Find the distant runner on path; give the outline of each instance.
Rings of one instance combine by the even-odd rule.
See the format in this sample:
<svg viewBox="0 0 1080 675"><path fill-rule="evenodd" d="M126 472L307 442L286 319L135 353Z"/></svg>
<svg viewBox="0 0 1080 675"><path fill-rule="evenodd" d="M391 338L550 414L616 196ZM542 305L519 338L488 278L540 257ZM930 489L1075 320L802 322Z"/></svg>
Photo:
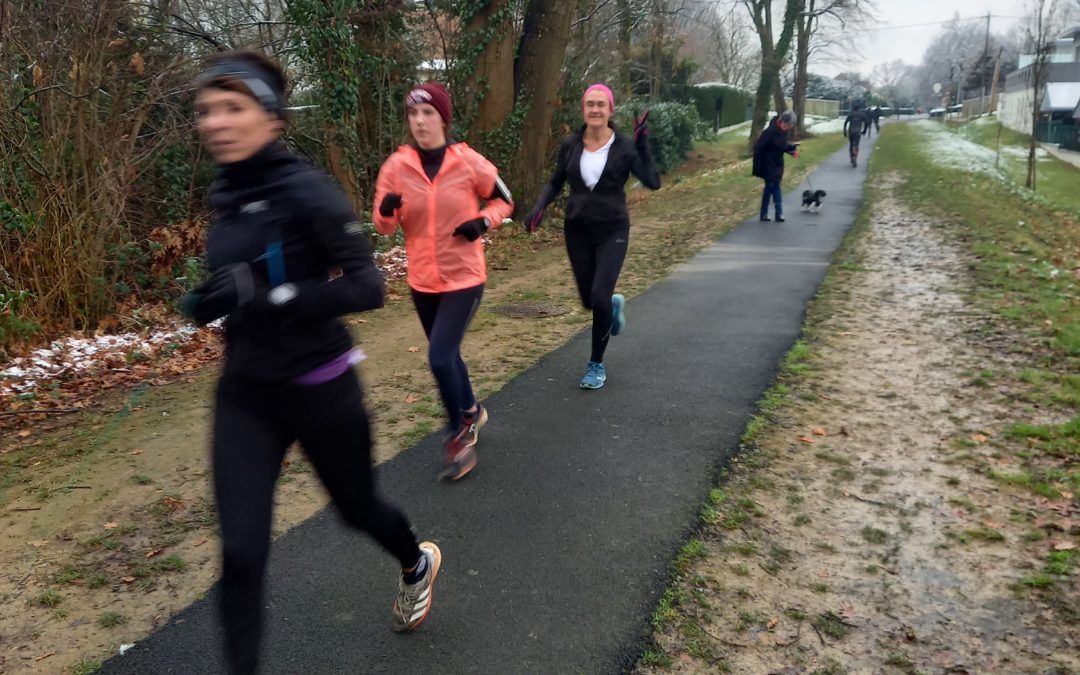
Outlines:
<svg viewBox="0 0 1080 675"><path fill-rule="evenodd" d="M220 170L209 196L215 214L206 240L210 279L183 298L183 311L201 325L225 317L225 364L216 392L212 438L213 479L222 538L221 596L228 664L234 675L258 672L265 574L270 541L274 489L288 446L299 440L345 522L370 534L402 567L392 626L399 631L415 629L428 614L442 554L434 543L418 544L405 515L376 495L373 479L370 426L354 364L360 357L340 316L383 306L384 280L373 262L365 234L341 191L322 173L291 152L278 138L284 128L285 78L279 66L260 52L242 51L217 54L197 81L196 108L198 131Z"/></svg>
<svg viewBox="0 0 1080 675"><path fill-rule="evenodd" d="M853 104L851 109L844 122L844 128L843 130L849 141L849 156L852 167L857 166L857 161L861 136L867 133L869 128L870 122L866 115L857 104Z"/></svg>
<svg viewBox="0 0 1080 675"><path fill-rule="evenodd" d="M619 334L625 326L624 297L614 292L628 248L630 222L624 186L631 173L652 191L660 188L660 176L650 153L646 111L640 119L635 115L632 139L620 133L611 120L615 110L614 93L604 84L594 84L587 88L582 98L582 110L585 124L579 131L563 138L553 174L525 219L527 231L536 232L548 204L559 195L566 183L570 183L570 194L565 217L565 238L568 255L582 303L593 315L591 355L579 388L593 390L602 388L607 380L603 360L610 337Z"/></svg>
<svg viewBox="0 0 1080 675"><path fill-rule="evenodd" d="M498 225L513 212L513 201L495 166L469 146L446 137L452 118L452 102L443 84L431 82L416 86L406 97L405 110L413 142L399 148L381 167L377 180L373 219L378 232L389 236L400 226L404 231L408 262L407 275L414 305L429 342L429 365L436 381L447 416L445 455L439 479L460 480L476 466L478 431L488 420L488 412L476 399L460 350L467 328L479 306L487 277L483 234Z"/></svg>
<svg viewBox="0 0 1080 675"><path fill-rule="evenodd" d="M776 222L784 223L781 182L784 172L784 153L790 154L794 157L798 157L798 146L788 141L788 134L795 124L796 118L792 111L785 111L774 119L770 125L762 132L755 144L753 154L752 176L764 179L764 183L759 216L759 220L765 222L771 221L768 215L769 202L773 202Z"/></svg>

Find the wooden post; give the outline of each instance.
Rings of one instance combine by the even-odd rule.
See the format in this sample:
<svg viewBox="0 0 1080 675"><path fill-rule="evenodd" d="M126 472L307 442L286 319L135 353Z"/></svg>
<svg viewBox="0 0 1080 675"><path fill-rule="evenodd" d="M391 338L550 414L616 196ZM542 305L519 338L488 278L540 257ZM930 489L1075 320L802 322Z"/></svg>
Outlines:
<svg viewBox="0 0 1080 675"><path fill-rule="evenodd" d="M1001 58L1003 47L999 47L995 62L995 66L991 88L989 106L986 112L991 113L995 111L997 107L998 84L1000 73Z"/></svg>

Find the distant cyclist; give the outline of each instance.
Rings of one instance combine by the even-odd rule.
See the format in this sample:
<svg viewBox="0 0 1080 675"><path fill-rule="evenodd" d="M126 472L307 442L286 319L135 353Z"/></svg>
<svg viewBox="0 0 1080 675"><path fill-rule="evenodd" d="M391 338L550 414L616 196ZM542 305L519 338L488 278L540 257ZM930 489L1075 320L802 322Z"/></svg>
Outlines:
<svg viewBox="0 0 1080 675"><path fill-rule="evenodd" d="M857 166L857 161L861 137L868 129L869 125L869 121L866 115L857 104L853 104L851 109L844 122L843 130L849 141L849 152L851 164L853 167Z"/></svg>

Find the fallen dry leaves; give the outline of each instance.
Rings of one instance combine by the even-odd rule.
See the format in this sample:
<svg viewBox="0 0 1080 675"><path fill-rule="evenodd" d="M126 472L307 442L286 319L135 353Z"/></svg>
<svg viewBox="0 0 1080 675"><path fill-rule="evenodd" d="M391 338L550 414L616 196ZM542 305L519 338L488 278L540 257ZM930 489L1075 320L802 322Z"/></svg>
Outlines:
<svg viewBox="0 0 1080 675"><path fill-rule="evenodd" d="M147 383L155 386L191 377L203 366L219 359L222 353L223 342L220 329L202 328L173 341L151 342L149 330L146 338L137 348L122 344L103 347L73 356L65 354L60 347L52 349L54 365L47 375L37 374L20 380L10 376L0 376L0 428L28 427L60 414L73 413L92 407L108 392ZM23 440L31 435L30 429L23 428L16 435ZM174 321L170 328L175 329L182 324Z"/></svg>

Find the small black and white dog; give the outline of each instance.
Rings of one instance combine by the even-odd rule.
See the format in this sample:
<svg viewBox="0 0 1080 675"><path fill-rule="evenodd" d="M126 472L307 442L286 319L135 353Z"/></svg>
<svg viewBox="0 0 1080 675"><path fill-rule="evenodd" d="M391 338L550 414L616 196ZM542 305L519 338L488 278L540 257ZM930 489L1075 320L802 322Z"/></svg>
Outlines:
<svg viewBox="0 0 1080 675"><path fill-rule="evenodd" d="M826 191L820 189L814 190L807 189L803 192L801 209L804 211L817 212L819 209L823 200L826 196Z"/></svg>

